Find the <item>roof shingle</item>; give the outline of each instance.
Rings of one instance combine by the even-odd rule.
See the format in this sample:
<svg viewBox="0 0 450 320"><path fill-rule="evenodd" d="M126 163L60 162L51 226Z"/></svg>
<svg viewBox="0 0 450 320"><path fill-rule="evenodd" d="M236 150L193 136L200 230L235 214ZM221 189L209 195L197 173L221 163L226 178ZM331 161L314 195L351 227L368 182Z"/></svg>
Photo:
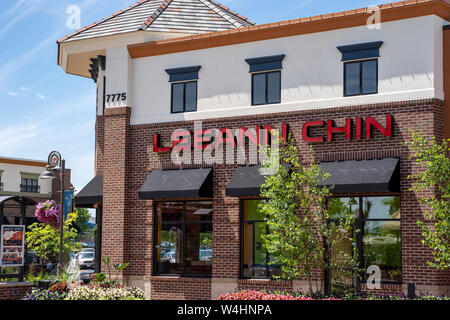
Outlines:
<svg viewBox="0 0 450 320"><path fill-rule="evenodd" d="M93 38L118 34L142 30L147 31L170 32L179 32L183 33L194 34L214 32L252 26L255 24L246 18L211 0L140 0L140 1L97 22L78 30L71 34L59 40L58 43Z"/></svg>

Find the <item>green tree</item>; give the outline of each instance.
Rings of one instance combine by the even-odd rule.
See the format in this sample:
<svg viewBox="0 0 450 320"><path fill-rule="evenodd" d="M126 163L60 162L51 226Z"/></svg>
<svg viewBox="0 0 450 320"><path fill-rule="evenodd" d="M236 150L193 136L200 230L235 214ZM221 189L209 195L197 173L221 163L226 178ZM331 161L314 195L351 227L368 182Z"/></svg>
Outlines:
<svg viewBox="0 0 450 320"><path fill-rule="evenodd" d="M87 224L89 221L91 217L91 215L88 209L84 208L77 208L74 210L78 213L77 218L75 221L75 223L79 228L81 231L81 235L82 235L87 232L90 232L92 228Z"/></svg>
<svg viewBox="0 0 450 320"><path fill-rule="evenodd" d="M420 200L420 202L427 205L431 210L425 210L424 221L418 221L418 225L422 228L423 241L421 242L433 250L433 261L428 262L429 265L439 270L446 270L450 268L450 160L448 156L450 140L443 140L442 143L437 142L435 138L431 140L426 139L422 133L412 132L412 141L407 144L413 154L410 158L415 160L416 164L424 169L420 173L412 175L409 178L414 181L411 190L416 192L425 191L431 192L432 196L423 196Z"/></svg>
<svg viewBox="0 0 450 320"><path fill-rule="evenodd" d="M353 216L349 211L340 218L338 223L330 223L331 215L327 205L331 192L324 182L329 178L329 174L323 172L320 167L313 162L305 166L301 161L299 151L291 137L287 142L280 141L279 156L281 162L292 165L289 171L285 166L280 166L276 174L266 177L265 183L261 188L261 196L267 200L260 203L260 208L266 215L266 220L270 231L268 235L264 236L264 244L272 259L272 264L280 264L282 269L282 278L289 280L308 279L309 291L313 293L313 279L317 270L340 270L343 263L337 263L331 252L338 250L336 244L344 238L348 239L353 221ZM353 259L345 251L339 251L339 255L348 259ZM273 160L268 160L263 164L267 168L273 167ZM272 150L268 147L267 158L271 159ZM320 291L316 283L315 290ZM322 282L320 288L321 292L324 283Z"/></svg>
<svg viewBox="0 0 450 320"><path fill-rule="evenodd" d="M49 262L54 263L58 262L60 235L59 228L55 228L47 224L41 223L34 223L28 227L28 231L26 233L26 244L28 249L33 251L45 262ZM77 212L69 214L64 224L63 247L63 253L66 259L66 261L70 252L76 252L81 249L81 245L76 241L77 231L72 226L77 217Z"/></svg>

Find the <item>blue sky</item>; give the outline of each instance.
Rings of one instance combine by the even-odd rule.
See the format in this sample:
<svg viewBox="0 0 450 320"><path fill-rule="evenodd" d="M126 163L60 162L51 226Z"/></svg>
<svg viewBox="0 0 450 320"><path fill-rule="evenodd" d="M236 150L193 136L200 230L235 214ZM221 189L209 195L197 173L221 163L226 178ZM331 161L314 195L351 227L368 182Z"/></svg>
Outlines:
<svg viewBox="0 0 450 320"><path fill-rule="evenodd" d="M56 40L72 32L65 24L69 16L66 11L70 5L78 5L81 9L81 26L87 25L130 5L138 0L1 0L0 5L0 99L0 156L45 160L51 150L59 150L72 170L72 182L79 191L94 176L95 85L92 80L65 74L56 63L57 55ZM258 24L370 6L390 2L381 0L232 0L218 1L250 19Z"/></svg>

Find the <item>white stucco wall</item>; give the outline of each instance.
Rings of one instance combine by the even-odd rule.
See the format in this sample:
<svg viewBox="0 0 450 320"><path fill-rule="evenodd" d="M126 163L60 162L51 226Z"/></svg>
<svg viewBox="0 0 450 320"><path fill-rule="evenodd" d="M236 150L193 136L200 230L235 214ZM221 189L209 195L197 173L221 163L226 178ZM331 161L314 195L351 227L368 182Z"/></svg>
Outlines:
<svg viewBox="0 0 450 320"><path fill-rule="evenodd" d="M443 99L442 48L442 27L446 22L435 15L402 20L382 24L381 29L370 30L364 26L331 31L207 49L135 59L130 58L126 48L107 49L107 93L127 92L127 100L105 106L114 107L128 104L132 109L131 124L139 124L202 119L286 111L430 98ZM380 49L379 70L379 93L375 95L343 97L343 64L340 52L335 47L373 41L384 41ZM259 106L251 106L251 76L245 59L280 54L285 54L282 73L282 104ZM201 65L198 86L198 112L181 114L170 114L171 88L168 75L164 70L168 68L183 67Z"/></svg>
<svg viewBox="0 0 450 320"><path fill-rule="evenodd" d="M40 175L45 169L45 167L29 166L12 164L4 163L0 163L0 171L4 171L1 174L1 182L4 184L3 191L12 192L20 192L21 176L21 172L35 174ZM50 194L52 190L52 184L51 180L45 180L39 179L38 184L40 187L40 194Z"/></svg>

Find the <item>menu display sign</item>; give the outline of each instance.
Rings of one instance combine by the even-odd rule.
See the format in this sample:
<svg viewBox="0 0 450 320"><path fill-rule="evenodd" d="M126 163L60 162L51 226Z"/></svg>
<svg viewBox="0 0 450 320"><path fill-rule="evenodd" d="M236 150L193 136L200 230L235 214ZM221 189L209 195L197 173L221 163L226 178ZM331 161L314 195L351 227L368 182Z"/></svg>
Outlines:
<svg viewBox="0 0 450 320"><path fill-rule="evenodd" d="M4 267L9 266L24 266L24 258L25 230L25 226L21 225L2 225L1 229L0 240L0 265Z"/></svg>

